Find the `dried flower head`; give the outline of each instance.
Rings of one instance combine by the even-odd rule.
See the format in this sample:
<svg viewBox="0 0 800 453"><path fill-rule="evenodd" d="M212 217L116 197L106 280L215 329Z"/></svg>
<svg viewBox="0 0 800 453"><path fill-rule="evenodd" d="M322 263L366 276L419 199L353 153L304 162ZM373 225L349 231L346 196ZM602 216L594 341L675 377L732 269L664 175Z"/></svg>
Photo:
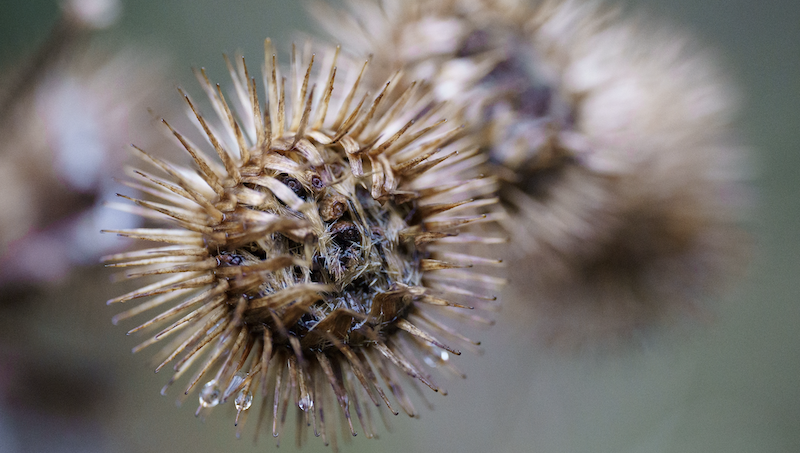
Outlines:
<svg viewBox="0 0 800 453"><path fill-rule="evenodd" d="M499 198L509 215L505 225L519 258L516 289L533 312L544 338L580 344L588 339L614 339L661 323L664 319L696 311L692 308L741 261L742 156L732 134L733 93L707 53L695 50L685 35L645 20L626 19L597 2L500 0L350 1L349 11L338 11L321 3L312 9L328 32L352 49L375 56L376 65L388 72L402 67L411 78L429 78L437 100L471 98L471 107L463 111L483 152L490 156L484 172L500 178Z"/></svg>
<svg viewBox="0 0 800 453"><path fill-rule="evenodd" d="M501 281L468 268L498 265L498 261L451 250L458 247L499 242L492 238L458 233L492 219L494 181L466 177L480 161L473 152L455 152L451 145L459 128L444 129L444 122L436 119L437 104L413 86L402 86L395 77L373 98L360 87L366 68L331 53L319 70L313 54L293 50L288 93L268 39L264 77L268 101L263 106L243 60L230 67L237 110L200 70L197 76L221 122L215 125L202 115L197 104L184 95L197 123L219 162L164 122L194 161L194 170L173 165L140 150L138 154L170 178L135 170L138 181L130 185L162 201L129 198L143 215L172 223L173 227L114 231L123 236L168 244L107 257L114 267L133 267L128 279L156 275L166 277L108 302L114 304L147 297L147 301L114 317L116 322L158 307L162 312L130 332L159 326L154 336L134 349L138 350L174 335L157 370L173 362L175 373L168 386L194 368L184 393L200 387L198 413L234 398L239 424L260 390L263 411L271 414L273 435L279 436L290 406L298 413L298 431L310 426L326 443L335 441L335 431L328 427L337 408L344 426L355 435L350 413L353 409L368 437L373 435L369 406L384 404L397 414L379 378L409 416L416 413L405 389L422 384L439 391L423 363L459 373L449 362L449 354L460 354L451 344L474 349L475 344L442 322L442 317L484 320L467 312L470 307L492 308L495 299L488 295Z"/></svg>

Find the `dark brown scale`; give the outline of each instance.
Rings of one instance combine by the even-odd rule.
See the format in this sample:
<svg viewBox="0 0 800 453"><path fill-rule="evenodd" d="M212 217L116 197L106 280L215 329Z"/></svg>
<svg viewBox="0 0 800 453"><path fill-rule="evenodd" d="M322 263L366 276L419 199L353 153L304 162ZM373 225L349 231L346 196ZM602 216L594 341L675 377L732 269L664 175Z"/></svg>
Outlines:
<svg viewBox="0 0 800 453"><path fill-rule="evenodd" d="M223 253L216 257L218 265L221 266L238 266L244 264L244 259L241 255L229 253Z"/></svg>
<svg viewBox="0 0 800 453"><path fill-rule="evenodd" d="M299 197L306 200L307 196L307 192L299 180L290 176L283 174L276 178L288 187Z"/></svg>
<svg viewBox="0 0 800 453"><path fill-rule="evenodd" d="M312 188L316 191L319 191L323 189L326 185L325 183L320 176L316 175L312 175L310 179Z"/></svg>
<svg viewBox="0 0 800 453"><path fill-rule="evenodd" d="M331 226L331 234L333 239L339 246L344 247L361 241L361 235L357 227L351 221L340 221Z"/></svg>

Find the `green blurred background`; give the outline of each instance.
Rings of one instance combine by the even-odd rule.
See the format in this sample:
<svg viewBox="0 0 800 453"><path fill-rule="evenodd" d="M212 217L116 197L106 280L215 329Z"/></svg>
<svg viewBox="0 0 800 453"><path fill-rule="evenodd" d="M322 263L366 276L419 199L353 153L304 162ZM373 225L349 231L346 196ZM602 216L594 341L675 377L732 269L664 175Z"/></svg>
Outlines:
<svg viewBox="0 0 800 453"><path fill-rule="evenodd" d="M379 442L358 437L342 451L543 452L800 452L800 148L800 2L794 0L753 1L749 0L629 0L631 10L666 19L690 31L721 53L724 63L746 93L740 134L755 151L757 202L751 225L757 242L751 267L740 285L718 304L717 317L704 329L656 337L630 353L566 357L533 349L524 328L502 326L478 334L487 352L480 357L463 356L458 361L469 379L448 384L449 396L430 395L435 411L422 410L421 421L401 416L392 419L392 432L383 432ZM219 407L205 423L194 418L194 403L176 409L173 396L163 397L157 393L169 376L153 374L145 354L133 357L128 350L139 342L109 322L116 310L103 302L122 290L109 284L107 272L96 269L80 269L65 282L2 296L0 346L5 352L32 356L42 377L0 402L0 452L177 452L266 451L275 447L268 433L254 447L252 425L241 440L235 439L230 408ZM286 47L297 29L314 32L301 3L272 1L130 0L118 25L97 37L113 46L132 44L169 55L171 84L196 88L190 67L207 66L214 80L226 80L221 54L239 51L260 64L263 38L270 36ZM40 0L4 0L0 10L0 70L6 70L41 43L59 13L56 2ZM303 451L327 451L319 440L311 437ZM287 437L279 450L294 451L293 438Z"/></svg>

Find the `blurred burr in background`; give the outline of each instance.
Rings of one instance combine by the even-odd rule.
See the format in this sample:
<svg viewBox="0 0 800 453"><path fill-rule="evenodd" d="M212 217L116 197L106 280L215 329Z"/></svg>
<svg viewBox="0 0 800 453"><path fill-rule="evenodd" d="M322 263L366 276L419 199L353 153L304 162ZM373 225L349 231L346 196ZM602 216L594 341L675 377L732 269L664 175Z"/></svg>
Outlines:
<svg viewBox="0 0 800 453"><path fill-rule="evenodd" d="M530 326L537 342L568 348L608 347L677 321L702 317L704 301L741 270L749 239L742 226L747 200L747 168L735 125L738 95L714 58L689 35L648 18L627 15L600 2L497 0L374 1L351 0L343 11L321 2L310 8L323 29L344 46L370 57L375 74L402 70L407 81L418 81L442 100L471 99L467 108L459 110L471 136L485 153L484 173L500 180L499 195L508 215L504 227L512 239L508 314Z"/></svg>

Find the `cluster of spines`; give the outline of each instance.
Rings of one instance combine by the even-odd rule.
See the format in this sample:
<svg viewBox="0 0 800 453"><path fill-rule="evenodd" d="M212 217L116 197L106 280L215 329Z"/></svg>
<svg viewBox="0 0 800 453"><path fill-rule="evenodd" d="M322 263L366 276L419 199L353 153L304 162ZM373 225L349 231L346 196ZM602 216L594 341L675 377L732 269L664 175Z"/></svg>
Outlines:
<svg viewBox="0 0 800 453"><path fill-rule="evenodd" d="M477 345L429 314L424 305L457 309L446 314L482 321L482 316L458 313L468 303L485 308L495 307L494 298L482 295L503 285L502 279L463 269L478 265L498 265L498 261L446 250L447 245L496 243L503 239L457 233L473 224L492 221L494 179L466 177L483 159L473 151L460 153L441 151L458 137L458 127L423 142L424 137L438 132L443 122L431 120L440 107L429 100L414 82L396 94L398 77L392 78L369 104L367 92L352 109L367 64L362 65L344 98L333 97L338 49L333 54L328 73L319 73L325 90L315 98L315 85L309 88L314 56L302 76L296 50L292 54L292 97L287 99L271 45L267 42L265 77L268 102L262 111L256 87L242 59L238 69L227 60L241 109L236 117L217 84L216 90L202 69L197 76L222 123L224 136L202 116L192 100L183 93L198 125L223 165L207 157L197 145L163 121L195 163L198 171L188 171L138 149L140 156L170 176L171 181L136 169L129 185L166 203L126 197L136 204L119 206L154 219L175 222L179 228L148 228L112 231L126 237L169 244L165 246L106 257L113 267L138 267L127 278L166 274L162 280L108 301L115 303L150 297L147 301L114 317L116 322L171 303L178 303L128 333L133 333L183 315L133 350L137 351L183 329L184 333L163 351L157 371L174 361L174 373L164 391L207 352L207 356L189 382L185 395L216 368L216 374L202 390L200 411L237 394L237 424L250 406L255 377L259 375L264 410L272 399L273 435L278 435L284 422L292 391L303 421L326 440L326 385L330 386L352 434L351 403L368 437L373 435L367 405L360 406L356 381L374 405L384 404L397 414L377 380L379 375L404 411L412 416L416 413L396 374L398 370L438 392L414 351L460 375L441 352L460 353L439 339L446 338L472 348ZM414 203L420 222L390 233L427 253L418 263L419 280L415 286L397 282L373 299L367 314L338 306L301 339L290 331L293 325L329 292L343 289L308 281L290 282L291 267L309 275L309 248L326 232L313 202L304 201L286 183L264 173L295 175L299 183L311 189L370 180L369 194L380 203ZM228 262L220 252L255 242L269 250L268 240L276 233L304 246L306 254L273 256L255 263ZM342 147L351 174L337 179L330 171L310 171L331 164L316 145ZM254 300L244 296L264 284L265 278L281 289ZM363 337L359 345L348 344L348 337ZM271 213L256 208L270 204L276 207ZM466 216L451 216L457 209L473 213ZM329 107L339 108L333 120L328 117ZM249 321L263 319L260 326Z"/></svg>

